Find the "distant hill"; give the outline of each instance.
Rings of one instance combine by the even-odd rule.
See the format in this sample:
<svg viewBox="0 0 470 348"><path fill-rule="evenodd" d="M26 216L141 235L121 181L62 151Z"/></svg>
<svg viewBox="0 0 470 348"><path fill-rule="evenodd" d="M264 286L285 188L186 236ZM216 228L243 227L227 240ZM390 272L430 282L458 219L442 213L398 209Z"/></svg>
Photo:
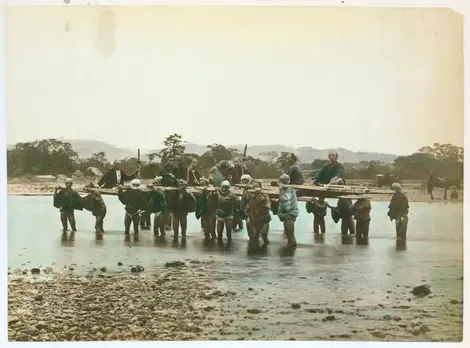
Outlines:
<svg viewBox="0 0 470 348"><path fill-rule="evenodd" d="M69 142L80 157L86 158L97 152L102 151L106 153L108 160L113 161L116 159L122 159L137 156L137 149L133 149L120 148L101 141L58 138L56 139ZM254 157L263 158L261 153L270 151L281 152L292 152L299 156L302 163L309 163L316 159L326 159L329 149L316 149L312 147L302 147L296 148L277 144L275 145L258 145L248 146L247 154ZM369 152L356 152L341 148L336 149L340 157L340 161L344 163L357 163L361 161L379 161L385 163L392 163L397 156L392 154ZM200 155L207 151L207 147L201 145L190 143L186 143L186 152ZM141 154L142 160L146 160L146 154L160 151L158 150L141 149ZM245 145L237 144L239 145L229 145L226 147L236 148L242 153ZM8 149L13 145L7 145Z"/></svg>

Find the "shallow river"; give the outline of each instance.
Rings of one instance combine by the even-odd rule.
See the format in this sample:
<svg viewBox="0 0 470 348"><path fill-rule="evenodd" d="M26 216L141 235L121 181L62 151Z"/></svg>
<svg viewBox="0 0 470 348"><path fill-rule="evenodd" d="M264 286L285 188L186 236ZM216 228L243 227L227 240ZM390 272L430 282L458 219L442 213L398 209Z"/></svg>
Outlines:
<svg viewBox="0 0 470 348"><path fill-rule="evenodd" d="M373 202L369 245L356 245L354 238L342 238L339 232L340 226L327 217L327 232L323 239L315 239L312 232L312 216L306 213L304 203L300 205L301 214L296 224L297 249L294 255L280 256L279 249L285 242L282 237L282 225L274 215L270 228L270 244L265 254L251 255L247 253L247 236L244 230L234 233L234 240L229 250L204 246L200 223L192 215L188 219L188 235L186 247L171 244L171 232L167 232L167 241L154 240L153 233L147 230L142 231L137 241L133 235L126 241L123 230L124 210L117 197L105 196L108 212L104 226L107 232L99 240L93 231L94 219L89 212L76 212L78 233L62 235L58 211L52 207L52 197L8 196L8 265L12 268L23 268L72 265L77 271L106 266L109 272L129 272L129 265L141 264L146 271L159 270L166 261L215 258L217 265L214 277L216 283L245 295L242 304L226 303L228 317L240 331L227 335L226 339L234 339L243 332L246 319L239 310L255 306L270 312L253 338L272 337L287 339L292 336L308 339L374 339L419 341L440 340L462 340L463 260L463 204L412 203L406 245L396 245L394 226L387 218L387 202ZM409 293L413 287L425 283L431 285L432 295L424 298L416 298ZM334 322L324 325L320 313L330 308L337 317ZM409 333L409 326L417 323L427 327L418 334ZM290 305L295 302L301 304L302 310L293 313ZM394 320L382 319L388 315L395 316ZM330 204L335 205L337 200L329 200ZM122 267L116 266L119 261L123 263Z"/></svg>

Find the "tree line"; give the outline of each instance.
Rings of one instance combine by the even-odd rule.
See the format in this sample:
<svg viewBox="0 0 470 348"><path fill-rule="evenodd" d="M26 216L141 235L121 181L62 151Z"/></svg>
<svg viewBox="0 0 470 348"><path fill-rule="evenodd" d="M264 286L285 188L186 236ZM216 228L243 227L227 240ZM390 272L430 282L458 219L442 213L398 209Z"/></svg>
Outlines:
<svg viewBox="0 0 470 348"><path fill-rule="evenodd" d="M71 175L79 171L87 175L87 167L95 167L104 172L113 166L107 158L105 152L101 151L94 153L88 158L80 158L70 143L52 139L44 139L31 142L16 143L12 148L7 150L7 177L19 177L31 175L55 175L60 174ZM427 179L432 172L437 176L442 176L463 180L463 148L448 144L440 144L436 143L431 146L427 146L410 155L397 157L393 163L388 164L377 161L363 161L359 163L344 163L347 179L375 179L377 174L394 174L403 179ZM197 159L200 167L205 173L217 163L222 160L229 160L238 157L243 158L238 149L230 148L220 144L212 144L207 146L207 151L200 155L185 152L185 142L180 134L171 134L163 142L164 148L158 152L146 154L145 158L140 160L141 178L146 179L154 178L163 168L164 164L171 158L179 161L185 169L193 159ZM288 168L288 152L279 152L270 151L259 154L263 159L247 156L245 161L247 168L255 177L264 178L276 178ZM328 163L328 159L316 159L310 163L299 163L307 176L313 175ZM138 161L137 157L121 159L121 168L126 171L132 171L136 168Z"/></svg>

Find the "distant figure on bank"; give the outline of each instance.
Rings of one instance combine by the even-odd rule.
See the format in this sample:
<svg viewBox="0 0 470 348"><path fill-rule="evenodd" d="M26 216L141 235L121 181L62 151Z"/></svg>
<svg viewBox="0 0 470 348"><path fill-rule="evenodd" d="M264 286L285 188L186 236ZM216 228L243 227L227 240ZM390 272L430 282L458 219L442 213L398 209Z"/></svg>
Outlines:
<svg viewBox="0 0 470 348"><path fill-rule="evenodd" d="M369 234L369 227L371 218L370 215L371 207L371 203L369 199L365 198L359 198L353 205L351 208L351 212L352 212L356 221L356 239L363 239L368 238Z"/></svg>
<svg viewBox="0 0 470 348"><path fill-rule="evenodd" d="M140 189L141 182L137 179L133 179L131 182L130 189L123 190L123 188L120 184L118 187L118 198L125 207L125 216L124 220L125 230L125 234L128 235L130 234L130 228L132 223L133 227L135 236L139 234L139 229L140 211L143 204L144 197L144 193Z"/></svg>
<svg viewBox="0 0 470 348"><path fill-rule="evenodd" d="M196 201L194 195L190 192L187 191L187 184L185 180L180 179L178 182L179 184L179 189L175 198L174 202L172 202L172 214L173 238L176 242L178 240L179 232L179 227L181 227L181 231L182 241L186 239L187 225L187 216L189 212L195 211L196 205Z"/></svg>
<svg viewBox="0 0 470 348"><path fill-rule="evenodd" d="M201 172L199 166L198 168L198 163L197 159L192 159L191 164L188 166L186 179L188 183L188 185L193 186L199 186L200 184Z"/></svg>
<svg viewBox="0 0 470 348"><path fill-rule="evenodd" d="M271 220L270 209L271 211L270 199L268 194L262 192L262 181L254 179L252 184L255 191L248 203L245 209L245 211L247 226L250 225L250 241L251 246L256 248L259 247L259 238L261 234L263 242L263 246L267 246L269 243L268 236L269 228L269 224Z"/></svg>
<svg viewBox="0 0 470 348"><path fill-rule="evenodd" d="M313 179L313 185L324 184L330 184L345 185L345 170L343 165L338 162L338 153L334 150L330 150L328 156L329 164L325 165L320 171Z"/></svg>
<svg viewBox="0 0 470 348"><path fill-rule="evenodd" d="M225 226L227 240L227 244L230 245L232 239L233 221L234 206L237 204L238 199L236 195L230 191L230 184L228 180L226 180L221 183L220 188L218 194L218 207L216 212L217 220L217 234L218 242L219 246L223 246L223 232Z"/></svg>
<svg viewBox="0 0 470 348"><path fill-rule="evenodd" d="M290 249L295 248L297 245L294 231L295 227L295 221L299 214L297 198L295 190L291 187L286 187L283 185L290 184L290 179L288 174L282 174L279 179L279 206L277 210L277 214L281 222L283 222L285 234L287 239L287 248Z"/></svg>
<svg viewBox="0 0 470 348"><path fill-rule="evenodd" d="M409 207L408 198L402 191L401 185L399 183L395 183L390 186L395 192L392 197L389 206L389 210L388 215L391 221L395 220L396 230L396 235L397 239L406 240L407 232L408 219Z"/></svg>
<svg viewBox="0 0 470 348"><path fill-rule="evenodd" d="M299 160L297 156L293 153L290 153L287 158L289 165L289 167L286 174L289 176L289 180L290 184L295 185L303 185L305 181L304 178L302 171L299 165Z"/></svg>
<svg viewBox="0 0 470 348"><path fill-rule="evenodd" d="M306 203L306 209L308 213L312 213L314 215L313 226L314 234L319 234L320 232L325 235L326 229L325 217L327 214L327 209L330 205L325 201L324 197L319 197L318 199L314 198L313 200Z"/></svg>
<svg viewBox="0 0 470 348"><path fill-rule="evenodd" d="M71 178L65 178L65 188L56 187L54 193L53 199L53 203L54 207L59 209L60 213L60 218L64 233L68 230L68 222L70 225L72 232L77 232L74 211L77 210L83 211L82 203L82 199L78 192L72 189L73 181Z"/></svg>
<svg viewBox="0 0 470 348"><path fill-rule="evenodd" d="M115 160L112 168L106 172L102 178L98 181L98 186L103 188L110 189L114 188L120 185L123 186L125 182L130 181L134 179L139 169L137 169L130 175L127 174L120 169L120 161Z"/></svg>

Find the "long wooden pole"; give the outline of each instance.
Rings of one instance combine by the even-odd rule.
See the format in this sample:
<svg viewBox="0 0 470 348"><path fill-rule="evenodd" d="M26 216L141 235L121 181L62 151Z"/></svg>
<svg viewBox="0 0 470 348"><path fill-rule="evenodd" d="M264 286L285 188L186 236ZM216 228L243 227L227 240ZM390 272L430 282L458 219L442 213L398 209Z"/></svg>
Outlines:
<svg viewBox="0 0 470 348"><path fill-rule="evenodd" d="M140 163L141 165L140 156L140 148L139 148L137 153L137 157L138 173L138 179L142 178L141 177L141 170Z"/></svg>

